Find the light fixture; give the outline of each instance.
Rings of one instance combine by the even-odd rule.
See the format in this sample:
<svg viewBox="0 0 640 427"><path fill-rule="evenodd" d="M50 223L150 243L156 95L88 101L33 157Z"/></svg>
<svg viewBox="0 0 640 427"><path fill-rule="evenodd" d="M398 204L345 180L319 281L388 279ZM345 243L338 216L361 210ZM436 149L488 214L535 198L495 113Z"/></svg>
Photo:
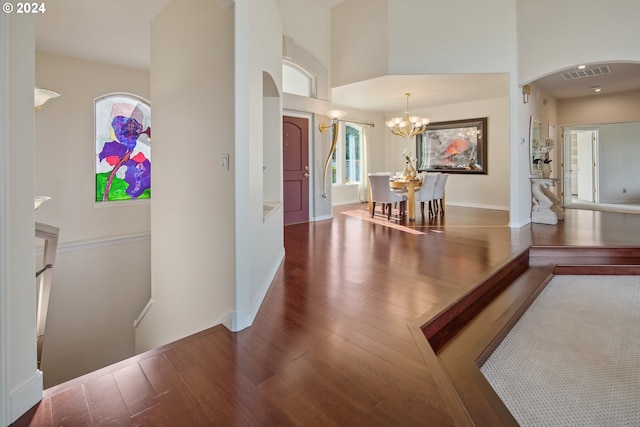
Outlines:
<svg viewBox="0 0 640 427"><path fill-rule="evenodd" d="M34 90L34 104L35 110L39 109L50 99L60 96L60 94L46 89L36 88Z"/></svg>
<svg viewBox="0 0 640 427"><path fill-rule="evenodd" d="M346 112L345 111L337 110L329 110L328 115L331 119L331 124L328 125L323 123L320 123L319 128L320 131L324 133L327 129L331 128L333 124L337 122L340 118L345 116Z"/></svg>
<svg viewBox="0 0 640 427"><path fill-rule="evenodd" d="M430 119L416 116L410 115L409 104L409 99L410 93L405 93L407 100L407 106L404 117L396 117L391 119L386 122L387 127L389 127L392 134L400 136L406 139L411 138L422 133L426 130L426 126L430 123Z"/></svg>
<svg viewBox="0 0 640 427"><path fill-rule="evenodd" d="M594 86L590 88L592 89L594 93L598 93L602 92L602 89L598 86Z"/></svg>
<svg viewBox="0 0 640 427"><path fill-rule="evenodd" d="M526 84L528 85L523 85L522 89L523 97L523 103L528 103L529 99L529 94L530 96L531 89L530 85Z"/></svg>
<svg viewBox="0 0 640 427"><path fill-rule="evenodd" d="M576 68L579 70L583 70L587 68L587 66L585 65L580 65Z"/></svg>

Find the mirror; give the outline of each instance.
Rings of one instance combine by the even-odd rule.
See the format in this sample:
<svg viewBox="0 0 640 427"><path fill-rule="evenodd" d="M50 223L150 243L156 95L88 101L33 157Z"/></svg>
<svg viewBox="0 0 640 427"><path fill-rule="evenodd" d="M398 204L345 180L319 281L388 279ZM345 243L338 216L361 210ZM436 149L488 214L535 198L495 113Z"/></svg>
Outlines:
<svg viewBox="0 0 640 427"><path fill-rule="evenodd" d="M530 133L529 137L530 147L530 156L531 160L530 167L531 174L536 176L542 174L540 169L542 161L542 154L539 149L541 141L542 136L541 131L541 122L531 115L530 124Z"/></svg>

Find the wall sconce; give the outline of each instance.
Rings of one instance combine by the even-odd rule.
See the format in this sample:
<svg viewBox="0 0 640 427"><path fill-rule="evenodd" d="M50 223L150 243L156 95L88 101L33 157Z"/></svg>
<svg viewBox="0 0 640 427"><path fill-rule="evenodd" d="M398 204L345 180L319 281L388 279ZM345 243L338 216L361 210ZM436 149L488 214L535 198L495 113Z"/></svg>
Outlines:
<svg viewBox="0 0 640 427"><path fill-rule="evenodd" d="M336 110L330 110L327 115L332 119L330 124L328 124L320 123L319 128L319 130L323 133L328 129L332 127L334 123L335 123L342 117L346 115L346 111Z"/></svg>
<svg viewBox="0 0 640 427"><path fill-rule="evenodd" d="M529 99L529 94L530 96L531 89L530 85L527 84L522 87L523 99L523 103L528 103Z"/></svg>
<svg viewBox="0 0 640 427"><path fill-rule="evenodd" d="M34 106L35 110L39 109L50 99L55 98L60 96L60 94L49 90L38 88L34 88Z"/></svg>

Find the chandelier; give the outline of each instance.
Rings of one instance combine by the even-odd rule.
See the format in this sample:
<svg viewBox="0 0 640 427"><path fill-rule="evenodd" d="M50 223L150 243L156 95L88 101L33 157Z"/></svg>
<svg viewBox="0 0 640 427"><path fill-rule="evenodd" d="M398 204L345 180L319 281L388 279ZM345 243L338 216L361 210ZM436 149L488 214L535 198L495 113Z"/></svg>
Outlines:
<svg viewBox="0 0 640 427"><path fill-rule="evenodd" d="M395 135L401 136L406 139L411 138L422 133L426 130L426 126L430 123L430 119L416 116L410 115L409 104L409 99L410 93L405 93L407 100L407 106L404 117L396 117L387 121L386 124L390 129L391 133Z"/></svg>

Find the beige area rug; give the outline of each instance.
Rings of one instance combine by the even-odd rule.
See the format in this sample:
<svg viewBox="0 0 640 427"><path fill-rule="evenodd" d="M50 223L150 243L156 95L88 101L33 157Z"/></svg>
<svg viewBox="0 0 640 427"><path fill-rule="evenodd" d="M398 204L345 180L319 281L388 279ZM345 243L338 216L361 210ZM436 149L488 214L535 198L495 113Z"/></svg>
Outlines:
<svg viewBox="0 0 640 427"><path fill-rule="evenodd" d="M342 214L377 224L387 227L399 230L405 232L413 234L426 234L423 232L419 231L412 228L401 225L394 222L393 217L396 213L395 211L392 211L392 219L388 220L385 215L384 217L376 213L374 217L375 218L371 218L369 211L359 210L352 210L341 212Z"/></svg>
<svg viewBox="0 0 640 427"><path fill-rule="evenodd" d="M640 426L640 276L555 276L482 367L481 371L521 426Z"/></svg>

